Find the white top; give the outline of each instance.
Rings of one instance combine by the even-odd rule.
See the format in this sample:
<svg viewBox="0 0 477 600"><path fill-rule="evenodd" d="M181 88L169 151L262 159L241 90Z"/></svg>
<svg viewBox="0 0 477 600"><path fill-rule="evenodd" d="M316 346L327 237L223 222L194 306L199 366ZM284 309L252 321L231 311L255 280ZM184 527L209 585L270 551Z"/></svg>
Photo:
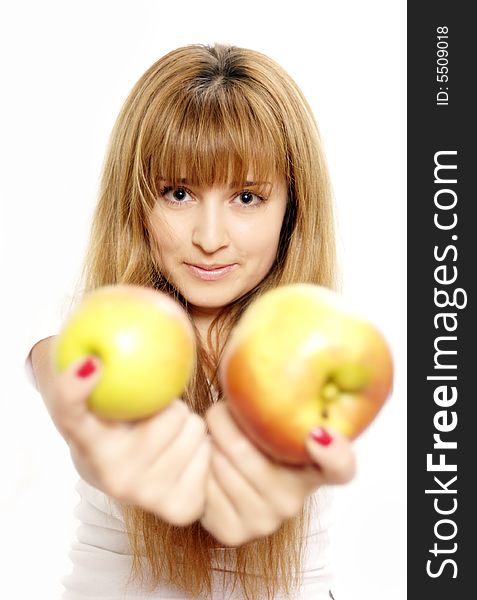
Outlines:
<svg viewBox="0 0 477 600"><path fill-rule="evenodd" d="M144 591L136 584L128 584L132 558L120 508L117 504L103 493L82 480L75 486L80 496L80 501L75 511L75 516L80 521L77 531L77 539L73 542L69 556L73 564L71 573L62 580L65 587L63 600L146 600L187 600L184 594L165 586L161 586L152 593ZM296 600L330 600L331 575L328 558L328 500L324 492L319 491L316 495L320 510L313 520L307 539L306 550L303 565L301 590ZM216 574L212 600L242 600L242 595L236 590L232 593L224 592L222 587L223 571L219 560L213 567ZM274 600L283 600L279 596Z"/></svg>

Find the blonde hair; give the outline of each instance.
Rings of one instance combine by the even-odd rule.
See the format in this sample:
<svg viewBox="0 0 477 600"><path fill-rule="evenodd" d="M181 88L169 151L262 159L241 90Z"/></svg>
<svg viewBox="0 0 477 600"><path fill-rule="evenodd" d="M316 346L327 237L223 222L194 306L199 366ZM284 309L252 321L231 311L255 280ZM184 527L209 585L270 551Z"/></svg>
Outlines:
<svg viewBox="0 0 477 600"><path fill-rule="evenodd" d="M211 387L219 388L216 372L224 341L243 311L257 295L272 287L295 282L312 282L332 288L338 287L332 197L326 164L318 131L312 112L300 89L285 71L267 56L252 50L217 44L213 46L189 45L172 51L153 64L138 81L125 101L112 132L104 164L98 204L94 218L84 272L86 291L108 284L131 283L154 287L172 293L187 309L187 302L161 273L158 256L161 241L151 235L150 216L158 195L159 178L166 179L170 185L180 184L186 170L187 179L201 185L245 181L251 171L259 181L279 176L286 178L288 199L276 260L267 276L252 290L222 310L209 330L209 346L215 349L212 355L199 344L196 372L184 394L184 400L200 415L212 404ZM151 588L161 583L168 583L193 596L210 595L212 587L212 559L218 543L198 522L186 527L174 527L137 507L125 506L124 512L133 554L133 577L147 579ZM287 521L272 535L237 548L222 550L226 562L233 559L235 572L232 583L240 585L245 598L273 598L278 591L289 595L298 584L303 546L310 510L311 500L300 515Z"/></svg>

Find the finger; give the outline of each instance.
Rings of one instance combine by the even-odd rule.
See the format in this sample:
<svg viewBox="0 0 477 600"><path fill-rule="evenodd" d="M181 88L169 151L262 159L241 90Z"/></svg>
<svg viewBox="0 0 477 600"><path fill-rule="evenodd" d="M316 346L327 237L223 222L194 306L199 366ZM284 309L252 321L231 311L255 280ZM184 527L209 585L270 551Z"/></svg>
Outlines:
<svg viewBox="0 0 477 600"><path fill-rule="evenodd" d="M190 412L186 404L179 400L175 400L158 413L151 417L142 421L137 422L130 430L131 441L130 442L136 454L139 459L138 466L146 467L155 463L157 459L175 440L184 426Z"/></svg>
<svg viewBox="0 0 477 600"><path fill-rule="evenodd" d="M231 546L237 545L240 529L240 519L233 506L219 485L214 476L210 474L207 481L206 504L204 515L201 520L203 527L213 535L218 540L223 544Z"/></svg>
<svg viewBox="0 0 477 600"><path fill-rule="evenodd" d="M152 466L152 470L165 489L176 484L186 467L193 458L196 451L206 436L206 430L205 423L201 417L194 413L190 413L183 424L182 428L168 447L158 457Z"/></svg>
<svg viewBox="0 0 477 600"><path fill-rule="evenodd" d="M284 489L296 486L302 487L302 469L278 464L260 451L247 437L234 420L225 404L222 402L215 405L208 410L206 417L210 432L216 444L236 468L248 481L254 488L260 496L268 497L274 494L276 489ZM309 472L316 478L316 468Z"/></svg>
<svg viewBox="0 0 477 600"><path fill-rule="evenodd" d="M353 478L356 473L356 462L355 457L350 440L341 435L336 432L319 427L314 429L310 434L306 440L306 446L310 455L321 474L323 478L323 483L334 484L343 484L348 482Z"/></svg>
<svg viewBox="0 0 477 600"><path fill-rule="evenodd" d="M58 384L57 393L53 405L55 421L61 429L67 441L71 438L78 442L87 442L90 438L99 436L102 431L101 423L88 408L88 399L101 377L101 363L96 357L92 356L75 362L58 376Z"/></svg>
<svg viewBox="0 0 477 600"><path fill-rule="evenodd" d="M224 402L219 402L209 408L206 414L206 419L213 441L240 471L242 467L249 466L255 466L257 472L268 467L271 463L270 459L261 453L236 423L228 408Z"/></svg>
<svg viewBox="0 0 477 600"><path fill-rule="evenodd" d="M238 518L236 534L233 539L228 538L228 542L234 545L269 535L275 531L285 519L296 514L302 504L296 496L293 503L296 508L291 512L288 506L283 514L273 502L257 494L256 490L250 485L220 451L216 450L212 457L213 466L211 470L214 478L221 490L223 496L233 508Z"/></svg>
<svg viewBox="0 0 477 600"><path fill-rule="evenodd" d="M106 422L100 425L103 429L101 436L92 441L88 448L82 450L95 460L95 464L101 465L102 469L110 470L116 480L111 483L116 488L128 488L128 482L133 482L148 473L148 469L154 466L158 458L173 441L182 429L189 412L185 404L178 400L173 402L162 412L150 418L133 423ZM121 478L124 483L120 486L118 465L121 473Z"/></svg>
<svg viewBox="0 0 477 600"><path fill-rule="evenodd" d="M211 446L209 438L204 438L192 459L187 465L181 474L177 481L176 488L189 498L191 493L197 491L198 495L205 493L207 477L210 469L211 451Z"/></svg>
<svg viewBox="0 0 477 600"><path fill-rule="evenodd" d="M211 469L214 476L224 495L232 506L237 514L242 518L248 515L255 514L259 511L263 510L264 501L258 492L242 474L236 469L234 465L220 449L215 448L212 452L211 461Z"/></svg>
<svg viewBox="0 0 477 600"><path fill-rule="evenodd" d="M204 512L207 482L210 465L211 448L209 439L204 438L193 458L182 473L175 486L171 489L171 493L177 506L186 522L191 522L200 518Z"/></svg>

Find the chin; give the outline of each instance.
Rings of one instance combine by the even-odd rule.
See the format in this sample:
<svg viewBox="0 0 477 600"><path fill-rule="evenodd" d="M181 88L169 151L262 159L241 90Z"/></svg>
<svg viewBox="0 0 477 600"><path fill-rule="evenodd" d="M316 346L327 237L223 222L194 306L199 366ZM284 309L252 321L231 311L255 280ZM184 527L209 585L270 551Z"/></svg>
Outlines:
<svg viewBox="0 0 477 600"><path fill-rule="evenodd" d="M241 296L222 295L220 298L218 294L216 298L211 295L203 294L196 296L189 294L185 298L190 306L203 311L217 311L230 304Z"/></svg>
<svg viewBox="0 0 477 600"><path fill-rule="evenodd" d="M173 285L191 306L198 310L217 311L224 307L229 305L248 293L258 285L262 279L253 280L249 285L237 285L238 281L232 281L225 279L221 281L207 282L203 282L188 278L184 278Z"/></svg>

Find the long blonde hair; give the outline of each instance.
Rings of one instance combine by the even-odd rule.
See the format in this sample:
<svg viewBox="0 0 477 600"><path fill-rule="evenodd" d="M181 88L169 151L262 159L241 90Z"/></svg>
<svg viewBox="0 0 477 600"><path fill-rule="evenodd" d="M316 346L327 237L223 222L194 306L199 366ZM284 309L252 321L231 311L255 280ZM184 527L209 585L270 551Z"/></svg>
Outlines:
<svg viewBox="0 0 477 600"><path fill-rule="evenodd" d="M187 308L187 302L161 273L158 257L161 242L151 235L150 216L158 195L158 178L164 178L172 185L179 184L186 170L187 179L201 185L245 181L250 171L261 180L277 176L285 176L288 186L288 200L276 260L267 276L252 290L222 310L209 330L209 346L215 349L211 356L199 342L196 372L182 398L197 412L203 415L212 402L211 388L220 390L216 375L224 340L244 310L257 295L272 287L295 282L313 282L332 288L338 286L332 198L327 168L317 127L311 110L301 91L287 73L271 59L257 51L217 44L213 46L189 45L172 51L153 64L138 81L125 101L112 132L104 164L98 204L94 218L84 272L85 292L106 284L132 283L153 287L171 293ZM151 588L166 582L193 596L210 597L212 586L212 560L218 544L198 522L186 527L174 527L137 507L125 505L124 513L133 555L132 577L146 579ZM310 512L310 501L299 516L285 522L274 534L233 549L220 550L224 561L233 565L232 585L240 585L245 599L273 598L278 591L289 595L298 583L305 535Z"/></svg>

